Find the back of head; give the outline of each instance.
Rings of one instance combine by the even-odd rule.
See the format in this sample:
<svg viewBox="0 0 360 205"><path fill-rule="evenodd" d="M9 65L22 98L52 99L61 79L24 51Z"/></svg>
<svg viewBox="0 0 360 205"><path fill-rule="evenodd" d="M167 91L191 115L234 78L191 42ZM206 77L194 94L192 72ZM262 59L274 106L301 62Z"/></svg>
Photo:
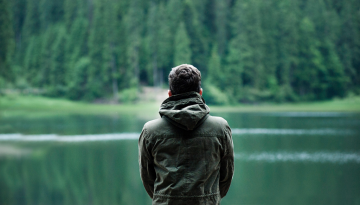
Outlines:
<svg viewBox="0 0 360 205"><path fill-rule="evenodd" d="M169 80L169 84L170 90L173 95L189 92L193 91L198 92L200 92L201 86L201 74L199 70L195 67L191 65L187 64L183 64L176 67L172 68L168 78Z"/></svg>

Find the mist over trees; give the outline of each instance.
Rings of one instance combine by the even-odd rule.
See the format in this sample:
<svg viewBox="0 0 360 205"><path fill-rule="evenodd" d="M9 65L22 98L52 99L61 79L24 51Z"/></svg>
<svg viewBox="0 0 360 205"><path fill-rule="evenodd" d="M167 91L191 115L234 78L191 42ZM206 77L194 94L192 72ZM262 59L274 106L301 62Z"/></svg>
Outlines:
<svg viewBox="0 0 360 205"><path fill-rule="evenodd" d="M151 0L0 0L0 87L21 89L32 88L40 90L43 95L90 101L100 98L111 98L123 90L138 88L142 85L161 86L167 82L167 76L172 67L182 63L194 64L202 73L203 79L204 97L208 102L218 104L265 101L305 101L330 99L336 97L343 97L350 93L360 94L360 0L280 0L276 1L260 0Z"/></svg>

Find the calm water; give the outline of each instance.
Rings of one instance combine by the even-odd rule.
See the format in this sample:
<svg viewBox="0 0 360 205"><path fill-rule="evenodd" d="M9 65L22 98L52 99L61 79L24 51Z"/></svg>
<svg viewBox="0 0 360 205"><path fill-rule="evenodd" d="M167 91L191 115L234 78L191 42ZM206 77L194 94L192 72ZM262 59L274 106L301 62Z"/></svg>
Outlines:
<svg viewBox="0 0 360 205"><path fill-rule="evenodd" d="M129 115L99 116L73 115L75 116L62 116L30 118L26 117L0 118L0 204L13 205L63 204L70 205L80 204L113 205L117 204L134 205L151 204L139 177L137 157L137 139L143 125L149 119L140 119ZM222 200L222 205L239 204L290 205L297 204L301 205L360 204L360 115L348 113L292 113L212 113L226 118L232 128L235 151L235 175L228 195Z"/></svg>

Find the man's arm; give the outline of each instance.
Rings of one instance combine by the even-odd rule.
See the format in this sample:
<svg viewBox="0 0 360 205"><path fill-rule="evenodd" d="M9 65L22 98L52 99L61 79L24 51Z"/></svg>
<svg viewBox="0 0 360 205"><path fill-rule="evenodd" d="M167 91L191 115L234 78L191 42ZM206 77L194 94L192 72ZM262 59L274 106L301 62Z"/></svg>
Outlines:
<svg viewBox="0 0 360 205"><path fill-rule="evenodd" d="M222 198L226 195L228 191L233 177L234 169L234 159L233 142L230 128L227 124L225 131L226 138L224 142L224 146L225 150L224 149L224 154L221 160L220 171L220 181L219 185L221 198Z"/></svg>
<svg viewBox="0 0 360 205"><path fill-rule="evenodd" d="M153 198L154 188L154 184L156 177L156 175L154 167L154 163L153 158L150 151L148 149L149 144L147 139L146 138L146 129L144 128L140 136L138 145L139 149L139 163L140 175L144 186L148 194L151 198Z"/></svg>

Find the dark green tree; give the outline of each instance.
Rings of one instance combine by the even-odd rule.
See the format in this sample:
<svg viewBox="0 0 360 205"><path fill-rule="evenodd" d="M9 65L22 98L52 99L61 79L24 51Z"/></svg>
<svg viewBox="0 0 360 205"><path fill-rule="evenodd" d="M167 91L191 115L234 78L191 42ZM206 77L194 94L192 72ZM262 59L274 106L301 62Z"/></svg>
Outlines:
<svg viewBox="0 0 360 205"><path fill-rule="evenodd" d="M201 20L202 12L205 8L205 5L203 1L192 1L186 0L188 1L184 1L184 5L182 15L183 21L186 28L187 34L190 38L190 48L192 52L191 56L191 60L192 64L202 71L206 71L206 62L208 62L208 57L210 52L209 45L209 38L207 35L206 29L203 25Z"/></svg>
<svg viewBox="0 0 360 205"><path fill-rule="evenodd" d="M139 83L140 67L140 52L142 40L141 35L143 31L144 13L142 5L143 2L139 0L135 0L130 2L129 8L126 17L125 22L127 41L126 45L128 50L126 51L127 57L127 65L130 79L129 84L130 87L137 87Z"/></svg>
<svg viewBox="0 0 360 205"><path fill-rule="evenodd" d="M132 1L100 0L66 0L62 1L48 0L0 0L0 74L1 82L10 81L7 85L22 88L33 88L55 97L65 96L77 100L104 98L118 99L117 94L124 89L137 88L141 85L153 85L160 86L167 80L166 75L172 67L182 63L191 63L200 69L207 85L212 102L220 104L236 102L318 100L330 99L334 97L344 97L351 93L360 94L360 13L360 2L356 0L333 1L325 0L284 0L274 1L252 0L203 0L195 1L185 0L153 1L137 0Z"/></svg>
<svg viewBox="0 0 360 205"><path fill-rule="evenodd" d="M230 12L229 5L230 1L226 0L215 0L216 9L215 10L215 15L216 35L216 40L218 47L218 51L221 56L223 55L227 47L228 27L229 14Z"/></svg>
<svg viewBox="0 0 360 205"><path fill-rule="evenodd" d="M323 77L327 75L327 71L324 65L324 60L319 49L320 42L316 39L315 34L315 30L314 25L310 19L305 17L300 23L300 27L301 37L298 44L299 50L299 63L298 67L294 71L294 82L293 86L295 86L297 92L300 97L304 100L313 100L316 98L315 94L315 90L319 92L323 95L327 88L327 84L323 80L318 78L318 76Z"/></svg>
<svg viewBox="0 0 360 205"><path fill-rule="evenodd" d="M159 19L160 21L159 14L159 9L155 2L151 2L148 14L147 21L147 34L145 40L144 38L145 48L147 60L144 65L147 69L148 82L152 83L154 87L159 85L159 73L158 69L159 65L159 49L160 45L159 44L162 39L160 38L159 37L159 26L160 28Z"/></svg>
<svg viewBox="0 0 360 205"><path fill-rule="evenodd" d="M14 49L14 33L12 25L12 19L11 14L10 5L8 0L0 0L0 87L2 87L2 81L12 81L14 76L11 70L11 59Z"/></svg>
<svg viewBox="0 0 360 205"><path fill-rule="evenodd" d="M183 22L181 22L176 33L175 37L174 66L176 66L182 64L191 64L191 60L192 52L190 48L190 40L187 33L185 26Z"/></svg>

